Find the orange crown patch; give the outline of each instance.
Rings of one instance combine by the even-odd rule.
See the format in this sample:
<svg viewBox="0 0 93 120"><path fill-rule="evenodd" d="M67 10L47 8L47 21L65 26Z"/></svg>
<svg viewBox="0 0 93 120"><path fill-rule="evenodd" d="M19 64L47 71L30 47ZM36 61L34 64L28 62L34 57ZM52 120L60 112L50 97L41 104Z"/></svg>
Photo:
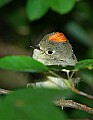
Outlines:
<svg viewBox="0 0 93 120"><path fill-rule="evenodd" d="M63 33L62 33L57 32L53 34L49 37L49 41L60 42L61 42L65 43L67 40Z"/></svg>

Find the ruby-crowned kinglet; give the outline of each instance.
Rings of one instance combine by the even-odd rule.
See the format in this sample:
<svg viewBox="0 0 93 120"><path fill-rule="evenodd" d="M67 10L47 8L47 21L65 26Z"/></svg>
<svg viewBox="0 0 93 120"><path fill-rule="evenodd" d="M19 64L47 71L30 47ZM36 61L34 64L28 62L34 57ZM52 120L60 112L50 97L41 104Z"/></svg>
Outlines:
<svg viewBox="0 0 93 120"><path fill-rule="evenodd" d="M33 58L41 62L46 65L60 65L65 66L69 65L73 66L77 63L77 59L73 52L72 47L68 40L64 35L63 33L55 32L45 35L38 45L36 49L34 49L33 54ZM36 80L37 82L36 81L36 86L47 87L64 87L62 88L66 87L64 83L60 78L45 74L47 75L43 76L41 74L40 78L36 78L40 80L41 81ZM68 71L65 72L68 73Z"/></svg>

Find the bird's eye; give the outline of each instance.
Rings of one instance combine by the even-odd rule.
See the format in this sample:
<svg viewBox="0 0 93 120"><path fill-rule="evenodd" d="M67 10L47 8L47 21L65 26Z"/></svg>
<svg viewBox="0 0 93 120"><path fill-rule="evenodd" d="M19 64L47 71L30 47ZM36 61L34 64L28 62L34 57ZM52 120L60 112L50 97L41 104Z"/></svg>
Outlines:
<svg viewBox="0 0 93 120"><path fill-rule="evenodd" d="M54 51L48 50L47 53L48 54L50 55L54 53Z"/></svg>

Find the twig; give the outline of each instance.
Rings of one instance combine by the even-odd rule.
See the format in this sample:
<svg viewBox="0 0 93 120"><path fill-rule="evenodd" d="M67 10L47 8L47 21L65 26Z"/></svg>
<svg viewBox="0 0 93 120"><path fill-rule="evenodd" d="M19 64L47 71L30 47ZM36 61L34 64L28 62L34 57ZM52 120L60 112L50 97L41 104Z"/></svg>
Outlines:
<svg viewBox="0 0 93 120"><path fill-rule="evenodd" d="M7 94L11 92L9 90L1 89L0 87L0 95L5 94Z"/></svg>
<svg viewBox="0 0 93 120"><path fill-rule="evenodd" d="M80 91L73 86L71 84L71 87L72 91L73 91L78 94L84 96L88 98L93 99L93 96L92 95L88 95L88 94L81 91ZM68 79L69 83L73 77L73 75L74 75L76 71L73 71L69 78Z"/></svg>
<svg viewBox="0 0 93 120"><path fill-rule="evenodd" d="M74 100L69 100L59 99L61 100L57 100L54 102L57 106L61 106L63 108L64 107L68 107L77 109L82 110L91 114L93 114L93 108L88 107L85 105L72 101Z"/></svg>
<svg viewBox="0 0 93 120"><path fill-rule="evenodd" d="M71 77L73 76L74 72L73 73L68 80L66 79L61 78L60 76L54 72L53 71L49 71L50 73L56 77L57 77L62 79L67 87L76 93L80 95L84 96L93 100L93 96L78 90L78 89L74 87L74 85L71 81ZM59 86L61 87L60 84Z"/></svg>
<svg viewBox="0 0 93 120"><path fill-rule="evenodd" d="M76 72L76 70L74 70L73 72L72 70L72 74L69 76L68 80L71 81L71 80L73 77L73 76Z"/></svg>
<svg viewBox="0 0 93 120"><path fill-rule="evenodd" d="M88 94L81 91L80 91L73 86L71 86L72 91L73 91L78 94L86 97L93 100L93 96Z"/></svg>

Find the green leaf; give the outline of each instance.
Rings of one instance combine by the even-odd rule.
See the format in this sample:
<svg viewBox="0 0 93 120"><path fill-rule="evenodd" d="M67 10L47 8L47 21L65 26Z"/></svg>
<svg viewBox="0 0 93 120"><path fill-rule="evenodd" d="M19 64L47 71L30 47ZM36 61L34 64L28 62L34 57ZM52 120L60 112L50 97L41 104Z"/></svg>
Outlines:
<svg viewBox="0 0 93 120"><path fill-rule="evenodd" d="M26 9L28 18L32 21L36 20L42 17L48 10L48 6L46 0L28 0L27 2Z"/></svg>
<svg viewBox="0 0 93 120"><path fill-rule="evenodd" d="M39 72L48 71L48 67L39 62L35 60L29 56L6 56L8 57L1 58L0 61L0 67L1 69L10 70L18 71L29 72Z"/></svg>
<svg viewBox="0 0 93 120"><path fill-rule="evenodd" d="M71 11L75 4L75 0L48 0L49 6L50 4L51 9L61 14L65 14Z"/></svg>
<svg viewBox="0 0 93 120"><path fill-rule="evenodd" d="M0 7L2 7L12 1L13 0L0 0Z"/></svg>
<svg viewBox="0 0 93 120"><path fill-rule="evenodd" d="M62 110L56 109L58 108L54 105L53 101L59 98L61 98L69 91L63 90L64 91L60 90L46 89L35 89L29 88L27 89L19 90L12 93L7 96L6 97L6 98L2 100L4 101L0 101L0 111L1 117L0 115L0 120L66 120L66 116L64 112Z"/></svg>
<svg viewBox="0 0 93 120"><path fill-rule="evenodd" d="M93 68L93 59L84 59L86 60L82 60L77 63L75 67L75 69L87 69L92 70Z"/></svg>

